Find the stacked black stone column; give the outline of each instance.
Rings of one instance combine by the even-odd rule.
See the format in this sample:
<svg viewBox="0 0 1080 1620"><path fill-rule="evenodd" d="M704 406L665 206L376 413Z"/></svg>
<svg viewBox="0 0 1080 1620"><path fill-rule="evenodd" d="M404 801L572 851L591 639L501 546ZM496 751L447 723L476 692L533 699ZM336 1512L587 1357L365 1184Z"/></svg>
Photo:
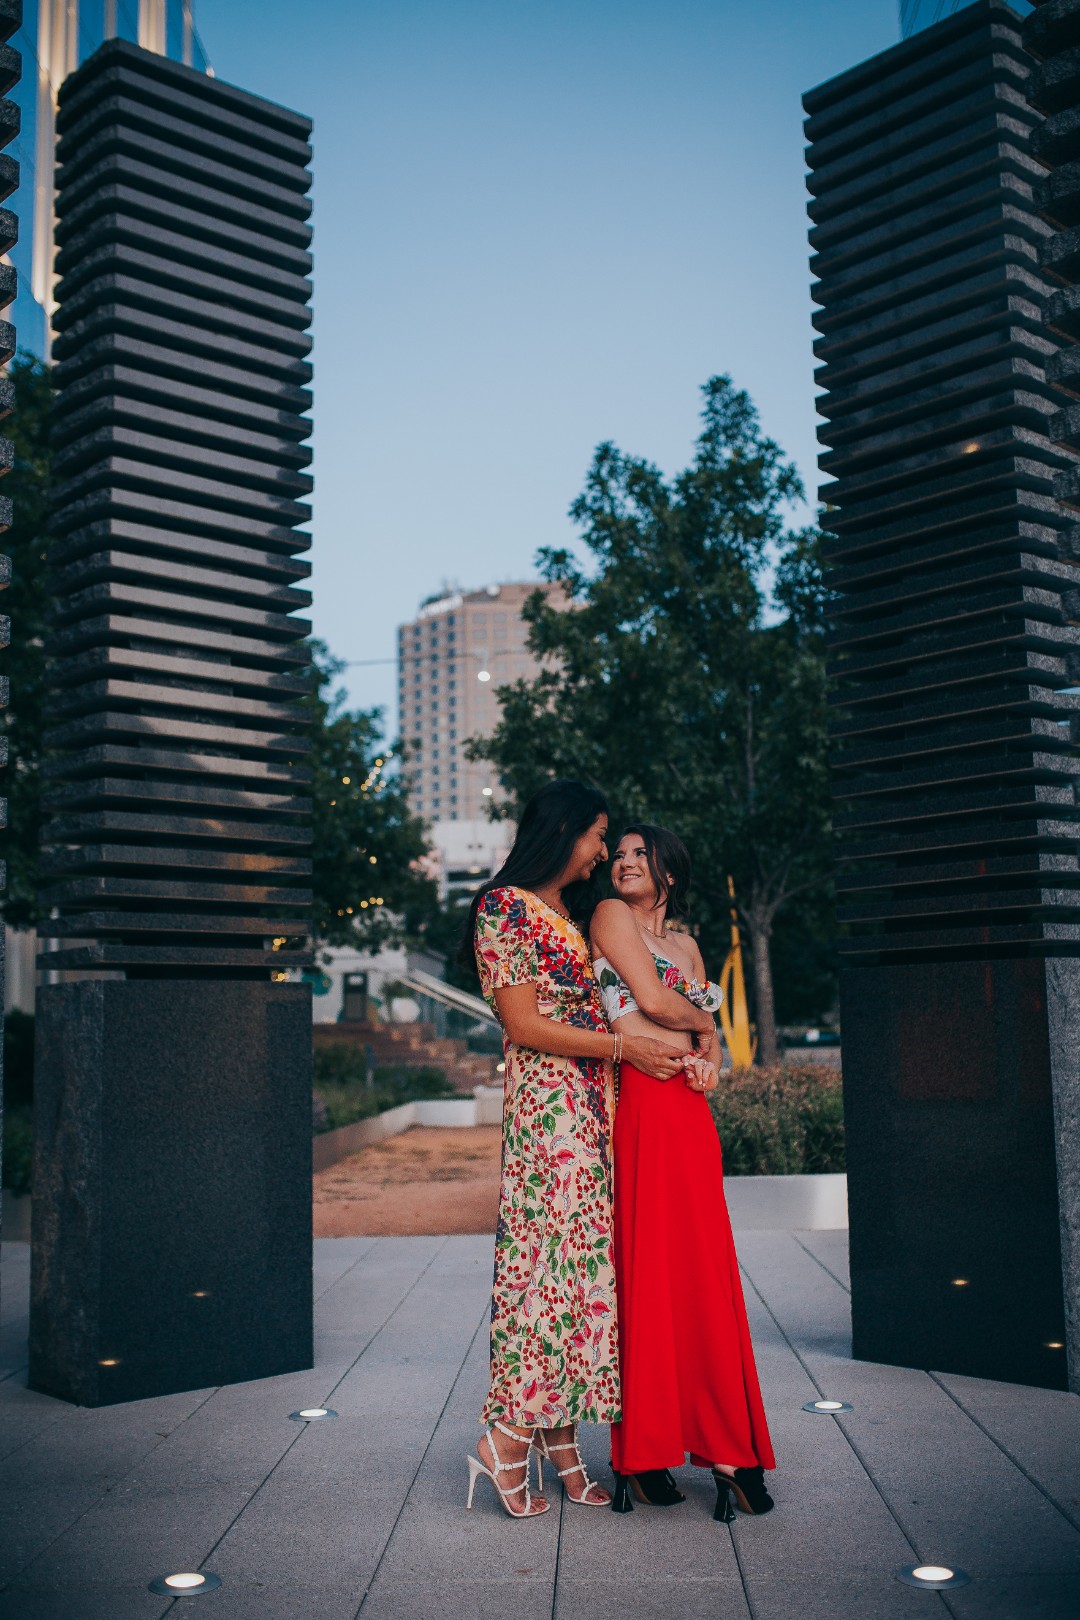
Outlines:
<svg viewBox="0 0 1080 1620"><path fill-rule="evenodd" d="M1061 407L1048 421L1049 436L1075 457L1080 450L1080 265L1080 0L1036 0L1039 9L1024 22L1024 43L1039 63L1028 85L1029 99L1046 117L1033 134L1032 153L1050 171L1035 187L1035 204L1053 232L1041 245L1040 264L1053 286L1042 310L1049 332L1061 346L1046 368ZM1065 1302L1072 1388L1080 1390L1080 1151L1068 1147L1080 1141L1080 1083L1058 1088L1056 1101L1063 1268L1071 1284ZM1057 478L1054 491L1073 519L1070 542L1072 554L1080 560L1080 470L1074 462ZM1071 624L1080 623L1080 579L1062 604ZM1080 681L1079 659L1070 665L1074 680Z"/></svg>
<svg viewBox="0 0 1080 1620"><path fill-rule="evenodd" d="M1080 826L1075 795L1080 557L1076 514L1059 497L1077 486L1077 443L1052 439L1061 401L1050 379L1061 337L1043 324L1050 228L1036 207L1038 114L1028 102L1033 63L1022 45L1020 19L999 0L982 0L806 96L822 397L828 572L836 597L832 650L839 879L845 933L841 996L848 1138L854 1349L859 1357L1056 1386L1066 1383L1066 1301L1078 1301L1077 1253L1069 1238L1080 1142L1061 1127L1075 1109L1080 1035ZM1076 1316L1071 1317L1073 1381L1080 1379Z"/></svg>
<svg viewBox="0 0 1080 1620"><path fill-rule="evenodd" d="M31 1382L90 1405L310 1365L310 1008L306 986L283 982L285 968L308 961L310 768L304 695L309 689L304 551L309 363L309 120L124 42L109 42L64 84L59 108L55 456L59 483L54 520L50 759L45 864L52 945L39 960L59 979L39 996Z"/></svg>
<svg viewBox="0 0 1080 1620"><path fill-rule="evenodd" d="M19 132L19 111L6 95L21 77L21 55L7 42L21 23L21 0L0 0L0 148L6 146ZM19 166L15 160L0 151L0 203L12 195L19 182ZM6 255L17 239L18 229L16 217L9 209L0 207L0 253ZM15 297L16 279L14 267L0 263L0 310L6 310ZM16 330L10 322L0 320L0 364L6 364L15 355ZM11 413L13 390L9 378L0 379L0 420ZM0 925L0 1007L3 1002L6 969L4 928ZM0 475L11 469L12 451L9 441L0 439ZM7 588L11 575L10 558L0 554L0 590ZM0 529L6 530L11 521L11 501L0 496ZM10 645L10 622L7 614L0 614L0 649ZM0 1142L3 1131L3 1050L0 1042ZM6 707L8 696L8 678L3 676L0 680L0 708ZM0 767L8 763L7 737L0 736ZM0 797L0 824L6 825L7 801ZM0 867L0 886L6 886L6 875Z"/></svg>

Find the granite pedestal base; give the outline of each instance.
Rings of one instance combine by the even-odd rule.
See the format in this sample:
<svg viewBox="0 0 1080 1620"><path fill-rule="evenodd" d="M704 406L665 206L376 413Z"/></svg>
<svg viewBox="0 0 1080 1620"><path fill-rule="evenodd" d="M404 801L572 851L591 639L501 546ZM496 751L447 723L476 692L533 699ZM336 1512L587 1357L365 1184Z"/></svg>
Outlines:
<svg viewBox="0 0 1080 1620"><path fill-rule="evenodd" d="M961 961L846 968L841 976L854 1353L857 1358L1056 1388L1080 1387L1080 1200L1080 1138L1075 1127L1080 1098L1077 1052L1080 961L1060 959Z"/></svg>
<svg viewBox="0 0 1080 1620"><path fill-rule="evenodd" d="M251 981L101 980L50 986L38 992L30 1377L32 1388L90 1406L274 1375L312 1365L311 1228L311 1012L308 986Z"/></svg>

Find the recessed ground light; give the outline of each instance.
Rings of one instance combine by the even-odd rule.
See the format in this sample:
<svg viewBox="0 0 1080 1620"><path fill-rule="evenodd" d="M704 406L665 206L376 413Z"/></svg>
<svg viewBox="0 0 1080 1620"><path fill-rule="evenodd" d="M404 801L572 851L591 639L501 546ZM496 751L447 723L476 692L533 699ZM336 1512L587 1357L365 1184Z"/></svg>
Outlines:
<svg viewBox="0 0 1080 1620"><path fill-rule="evenodd" d="M952 1285L956 1287L965 1287L969 1285L969 1279L963 1278L956 1278L952 1280Z"/></svg>
<svg viewBox="0 0 1080 1620"><path fill-rule="evenodd" d="M804 1403L802 1410L817 1414L836 1415L853 1410L852 1404L834 1399L819 1399Z"/></svg>
<svg viewBox="0 0 1080 1620"><path fill-rule="evenodd" d="M906 1566L897 1572L897 1579L914 1587L925 1590L945 1590L969 1584L969 1576L959 1568L941 1565L927 1564L919 1564L914 1566Z"/></svg>
<svg viewBox="0 0 1080 1620"><path fill-rule="evenodd" d="M309 1407L289 1414L291 1420L304 1423L336 1418L338 1415L334 1410L320 1407Z"/></svg>
<svg viewBox="0 0 1080 1620"><path fill-rule="evenodd" d="M118 1358L105 1358L99 1360L98 1364L100 1367L109 1368L118 1366L120 1364Z"/></svg>
<svg viewBox="0 0 1080 1620"><path fill-rule="evenodd" d="M157 1577L149 1583L149 1590L158 1595L173 1597L184 1597L197 1596L220 1587L222 1583L220 1577L210 1572L179 1572Z"/></svg>
<svg viewBox="0 0 1080 1620"><path fill-rule="evenodd" d="M1050 1341L1045 1344L1045 1348L1053 1350L1060 1350L1065 1348L1064 1342L1059 1341Z"/></svg>
<svg viewBox="0 0 1080 1620"><path fill-rule="evenodd" d="M191 1297L198 1299L210 1297L208 1290L197 1290L192 1293Z"/></svg>

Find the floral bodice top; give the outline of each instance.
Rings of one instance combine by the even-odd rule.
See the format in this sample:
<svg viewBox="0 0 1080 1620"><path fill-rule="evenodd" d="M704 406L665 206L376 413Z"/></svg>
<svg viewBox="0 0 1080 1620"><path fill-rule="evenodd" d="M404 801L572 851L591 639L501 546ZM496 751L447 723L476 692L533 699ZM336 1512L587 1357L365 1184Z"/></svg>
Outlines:
<svg viewBox="0 0 1080 1620"><path fill-rule="evenodd" d="M581 1028L601 1030L606 1028L598 986L586 939L576 925L528 891L508 885L488 892L481 903L476 921L475 952L483 996L498 1017L494 994L497 989L531 982L536 986L538 1010L542 1016Z"/></svg>
<svg viewBox="0 0 1080 1620"><path fill-rule="evenodd" d="M718 1011L723 999L723 993L719 985L711 981L703 982L687 977L677 964L649 947L661 983L676 991L698 1008L714 1014ZM603 1008L608 1024L613 1024L620 1018L638 1009L638 1004L631 990L604 956L595 959L594 968L598 981Z"/></svg>

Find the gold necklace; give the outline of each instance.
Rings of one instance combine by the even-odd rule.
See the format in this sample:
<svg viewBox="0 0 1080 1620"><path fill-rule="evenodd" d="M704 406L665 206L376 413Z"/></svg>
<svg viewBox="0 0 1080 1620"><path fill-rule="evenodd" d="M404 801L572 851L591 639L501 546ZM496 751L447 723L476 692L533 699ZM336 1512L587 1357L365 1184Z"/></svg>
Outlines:
<svg viewBox="0 0 1080 1620"><path fill-rule="evenodd" d="M661 924L660 930L653 929L646 923L639 922L639 926L654 937L662 938L666 937L666 922Z"/></svg>

